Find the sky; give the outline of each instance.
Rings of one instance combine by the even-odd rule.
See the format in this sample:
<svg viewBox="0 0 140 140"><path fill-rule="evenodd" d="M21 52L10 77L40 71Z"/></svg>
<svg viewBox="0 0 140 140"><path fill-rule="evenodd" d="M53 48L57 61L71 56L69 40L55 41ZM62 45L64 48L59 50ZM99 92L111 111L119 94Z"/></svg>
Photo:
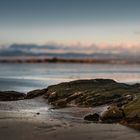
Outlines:
<svg viewBox="0 0 140 140"><path fill-rule="evenodd" d="M35 44L45 44L49 43L68 44L92 44L99 44L104 46L107 44L115 45L124 44L127 46L140 45L140 0L0 0L0 45L3 45L15 43L26 44L30 43Z"/></svg>

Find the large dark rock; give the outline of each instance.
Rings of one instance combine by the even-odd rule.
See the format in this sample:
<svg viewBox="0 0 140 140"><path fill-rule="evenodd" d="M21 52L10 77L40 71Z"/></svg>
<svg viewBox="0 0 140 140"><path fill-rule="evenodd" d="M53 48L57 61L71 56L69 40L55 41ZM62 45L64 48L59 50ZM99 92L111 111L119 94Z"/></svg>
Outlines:
<svg viewBox="0 0 140 140"><path fill-rule="evenodd" d="M79 106L89 107L93 107L106 104L115 104L119 106L123 106L123 105L128 103L131 100L139 93L140 93L138 86L129 85L122 83L117 83L116 81L108 79L93 79L91 80L80 80L69 82L61 83L57 85L49 86L47 91L44 95L44 96L48 101L50 104L54 104L61 99L66 99L68 105L69 104L73 104Z"/></svg>
<svg viewBox="0 0 140 140"><path fill-rule="evenodd" d="M31 99L42 95L46 93L47 91L47 89L41 89L43 90L37 89L39 90L35 90L28 92L25 98L26 99Z"/></svg>
<svg viewBox="0 0 140 140"><path fill-rule="evenodd" d="M10 101L21 100L25 98L23 97L27 96L23 93L18 92L14 91L0 91L0 101Z"/></svg>
<svg viewBox="0 0 140 140"><path fill-rule="evenodd" d="M95 113L94 114L90 114L85 116L84 119L85 120L96 122L98 122L100 118L99 114Z"/></svg>

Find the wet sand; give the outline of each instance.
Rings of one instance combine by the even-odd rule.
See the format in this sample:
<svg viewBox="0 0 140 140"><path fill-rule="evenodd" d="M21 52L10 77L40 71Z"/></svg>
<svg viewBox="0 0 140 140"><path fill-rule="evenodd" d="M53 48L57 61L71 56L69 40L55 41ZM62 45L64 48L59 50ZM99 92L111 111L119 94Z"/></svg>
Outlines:
<svg viewBox="0 0 140 140"><path fill-rule="evenodd" d="M139 132L118 124L79 124L72 126L60 125L45 123L38 123L40 122L35 123L26 121L21 121L3 120L5 121L0 121L0 139L5 140L47 140L45 139L52 140L77 140L77 139L84 140L110 140L133 140L139 140L140 134Z"/></svg>
<svg viewBox="0 0 140 140"><path fill-rule="evenodd" d="M108 140L125 140L125 139L129 140L133 139L134 140L139 140L140 134L140 132L136 130L123 126L119 124L98 124L86 122L83 120L83 116L95 110L99 112L99 113L104 109L107 107L103 106L95 109L91 108L83 108L73 107L61 109L56 109L54 110L50 108L52 107L47 105L46 101L40 98L35 98L37 99L9 102L0 102L0 140L56 140L72 140L70 139L77 140L77 139L84 140L103 140L101 139Z"/></svg>

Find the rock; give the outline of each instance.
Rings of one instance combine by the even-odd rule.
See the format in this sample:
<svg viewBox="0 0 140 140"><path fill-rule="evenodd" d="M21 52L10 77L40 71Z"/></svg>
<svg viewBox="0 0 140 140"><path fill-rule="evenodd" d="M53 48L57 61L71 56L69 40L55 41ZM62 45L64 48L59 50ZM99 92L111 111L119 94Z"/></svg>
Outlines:
<svg viewBox="0 0 140 140"><path fill-rule="evenodd" d="M47 89L38 90L40 89L36 90L35 90L28 92L25 98L26 99L31 99L36 97L41 96L47 92Z"/></svg>
<svg viewBox="0 0 140 140"><path fill-rule="evenodd" d="M69 102L81 96L82 95L81 92L77 92L73 94L67 98L67 102Z"/></svg>
<svg viewBox="0 0 140 140"><path fill-rule="evenodd" d="M0 101L11 101L20 100L25 99L23 98L27 95L26 94L14 91L0 91Z"/></svg>
<svg viewBox="0 0 140 140"><path fill-rule="evenodd" d="M123 108L126 115L126 119L131 120L140 120L140 95L137 95L134 100L125 105L124 106Z"/></svg>
<svg viewBox="0 0 140 140"><path fill-rule="evenodd" d="M38 113L35 114L40 115L39 111Z"/></svg>
<svg viewBox="0 0 140 140"><path fill-rule="evenodd" d="M61 99L59 100L55 103L56 108L57 107L58 108L62 108L67 106L67 102L66 99Z"/></svg>
<svg viewBox="0 0 140 140"><path fill-rule="evenodd" d="M124 112L124 111L116 106L111 106L107 109L108 110L104 112L101 116L101 120L104 122L116 122L121 120L125 117Z"/></svg>
<svg viewBox="0 0 140 140"><path fill-rule="evenodd" d="M84 117L84 121L85 120L91 121L98 122L100 118L99 114L95 113L94 114L90 114Z"/></svg>
<svg viewBox="0 0 140 140"><path fill-rule="evenodd" d="M57 101L57 97L58 97L56 92L52 92L48 97L48 101L51 102L55 101L56 99Z"/></svg>
<svg viewBox="0 0 140 140"><path fill-rule="evenodd" d="M48 101L50 104L54 104L61 99L66 99L68 103L73 104L79 106L89 107L93 107L106 104L112 104L112 103L120 106L120 107L128 103L132 99L133 101L133 97L138 94L139 94L139 86L128 85L123 83L117 83L116 81L109 79L92 79L90 80L79 80L68 82L66 82L51 86L48 87L47 91L44 96ZM129 94L129 98L128 96Z"/></svg>

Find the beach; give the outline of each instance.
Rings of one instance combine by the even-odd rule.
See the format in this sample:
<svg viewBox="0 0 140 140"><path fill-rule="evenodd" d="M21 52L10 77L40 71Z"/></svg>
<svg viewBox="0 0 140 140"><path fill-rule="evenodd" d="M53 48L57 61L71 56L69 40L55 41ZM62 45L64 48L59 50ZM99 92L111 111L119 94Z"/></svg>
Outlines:
<svg viewBox="0 0 140 140"><path fill-rule="evenodd" d="M118 0L65 0L0 0L0 140L140 140L140 0L126 0L128 1Z"/></svg>
<svg viewBox="0 0 140 140"><path fill-rule="evenodd" d="M129 140L133 138L133 139L138 140L140 136L140 135L139 131L135 130L119 124L104 124L88 122L83 120L83 116L87 114L92 112L97 111L101 112L106 107L104 106L98 107L94 109L95 108L78 108L72 107L60 109L52 109L52 107L47 104L45 100L39 97L40 98L36 98L29 100L25 100L6 102L0 102L0 139L5 140L41 140L47 140L45 139L54 140L67 140L65 139L71 140L71 139L75 140L79 139L84 140L91 140L96 139L100 140L104 139L107 140L111 139L120 140L128 139Z"/></svg>
<svg viewBox="0 0 140 140"><path fill-rule="evenodd" d="M101 140L103 139L108 140L117 139L115 140L133 139L138 140L140 135L139 131L122 125L117 123L109 124L99 123L95 123L87 121L83 119L85 115L90 114L94 112L101 112L107 108L107 106L91 107L76 107L76 106L57 109L50 105L48 103L44 98L38 97L37 98L15 101L0 101L0 140L44 140L48 139L51 140L71 140L71 139L75 140L79 139L84 140ZM80 64L32 64L11 64L0 64L0 83L1 83L0 87L2 91L11 90L19 91L26 94L28 91L40 88L46 88L50 85L58 84L58 83L70 81L77 79L88 79L96 77L98 78L102 77L115 79L120 82L133 83L139 82L139 65L133 65L133 67L120 65L102 65Z"/></svg>

